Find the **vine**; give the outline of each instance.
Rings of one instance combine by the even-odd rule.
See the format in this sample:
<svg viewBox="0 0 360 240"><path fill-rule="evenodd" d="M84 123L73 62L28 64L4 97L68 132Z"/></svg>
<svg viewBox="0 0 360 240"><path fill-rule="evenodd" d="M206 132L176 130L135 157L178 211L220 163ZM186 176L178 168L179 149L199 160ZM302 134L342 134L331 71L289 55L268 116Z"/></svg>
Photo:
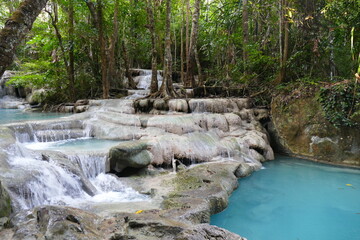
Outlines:
<svg viewBox="0 0 360 240"><path fill-rule="evenodd" d="M338 83L331 86L328 86L320 89L320 93L319 100L322 107L325 113L327 120L337 127L345 126L350 127L355 127L360 126L360 122L354 118L360 113L360 95L359 86L357 86L357 82L349 81L343 81L345 82Z"/></svg>

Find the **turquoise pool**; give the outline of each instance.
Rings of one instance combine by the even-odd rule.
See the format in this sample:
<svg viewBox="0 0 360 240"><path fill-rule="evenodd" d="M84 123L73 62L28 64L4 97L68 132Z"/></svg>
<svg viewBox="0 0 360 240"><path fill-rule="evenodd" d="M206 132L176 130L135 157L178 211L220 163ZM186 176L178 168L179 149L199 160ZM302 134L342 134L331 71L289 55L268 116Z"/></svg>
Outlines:
<svg viewBox="0 0 360 240"><path fill-rule="evenodd" d="M31 120L41 120L57 118L65 116L67 116L70 114L56 113L47 113L29 112L25 112L21 110L17 109L0 109L0 124L4 124L16 122Z"/></svg>
<svg viewBox="0 0 360 240"><path fill-rule="evenodd" d="M342 240L360 240L360 170L335 167L287 157L278 157L275 161L269 162L264 164L265 169L259 171L247 178L239 180L240 187L231 195L228 209L211 217L211 224L225 228L251 240L327 240L331 239Z"/></svg>
<svg viewBox="0 0 360 240"><path fill-rule="evenodd" d="M122 141L111 140L107 140L91 138L80 138L76 139L72 139L53 142L31 142L23 144L28 148L35 150L54 150L72 152L78 152L85 151L89 152L98 151L108 151L112 147L117 145Z"/></svg>

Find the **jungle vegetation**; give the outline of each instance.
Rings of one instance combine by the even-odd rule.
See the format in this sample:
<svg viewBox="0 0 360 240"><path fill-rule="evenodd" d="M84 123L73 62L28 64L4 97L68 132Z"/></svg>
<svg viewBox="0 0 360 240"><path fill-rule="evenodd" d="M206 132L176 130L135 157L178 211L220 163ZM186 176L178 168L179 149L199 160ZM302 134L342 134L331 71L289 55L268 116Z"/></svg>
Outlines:
<svg viewBox="0 0 360 240"><path fill-rule="evenodd" d="M330 84L341 82L345 79L356 79L355 74L360 72L359 66L360 40L360 0L150 0L0 0L0 29L12 23L9 19L19 17L18 9L27 4L37 10L34 24L24 24L31 29L27 34L27 29L18 31L16 50L10 64L6 69L18 71L10 83L18 86L47 89L49 101L58 102L74 101L83 98L109 98L112 89L135 87L128 69L135 68L153 69L153 78L156 79L156 70L164 70L164 83L159 92L156 80L150 88L153 97L178 97L172 86L173 81L183 82L184 87L211 86L222 86L246 88L256 93L264 89L283 88L290 84L307 84L314 85L326 82ZM2 30L0 37L0 50L6 48L5 44L7 31ZM180 77L173 79L174 71ZM124 83L125 75L129 80Z"/></svg>

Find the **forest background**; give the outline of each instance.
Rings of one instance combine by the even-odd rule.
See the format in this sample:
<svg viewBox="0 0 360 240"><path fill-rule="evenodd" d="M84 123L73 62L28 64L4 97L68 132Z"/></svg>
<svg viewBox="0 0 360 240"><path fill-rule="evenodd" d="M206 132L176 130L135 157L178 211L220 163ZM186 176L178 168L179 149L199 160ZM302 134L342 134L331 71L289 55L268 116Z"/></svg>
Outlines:
<svg viewBox="0 0 360 240"><path fill-rule="evenodd" d="M152 93L161 97L176 97L171 85L173 80L183 83L184 87L211 86L224 86L244 89L244 94L255 96L270 96L279 89L283 90L304 87L333 85L350 78L355 95L357 81L353 75L360 72L359 60L360 44L360 0L176 0L50 0L36 20L31 31L17 48L15 60L10 69L17 72L9 84L47 90L46 101L54 103L73 101L84 98L108 98L112 89L135 87L131 79L130 68L144 68L156 70L162 70L167 84L161 94L156 94L158 86L152 85ZM20 0L0 0L0 29L21 3ZM268 99L263 97L257 101L266 103ZM128 83L124 82L125 76L129 78Z"/></svg>

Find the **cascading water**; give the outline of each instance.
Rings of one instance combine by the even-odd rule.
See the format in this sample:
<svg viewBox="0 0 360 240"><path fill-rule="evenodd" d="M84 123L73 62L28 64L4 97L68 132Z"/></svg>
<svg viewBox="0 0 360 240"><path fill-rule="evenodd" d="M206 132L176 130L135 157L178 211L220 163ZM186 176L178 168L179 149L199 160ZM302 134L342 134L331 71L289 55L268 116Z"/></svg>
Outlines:
<svg viewBox="0 0 360 240"><path fill-rule="evenodd" d="M15 205L20 209L30 209L36 206L49 204L56 205L67 205L76 207L85 208L94 203L107 202L144 201L148 198L121 183L117 177L105 173L105 165L108 149L119 142L113 141L104 141L91 138L91 130L79 121L49 123L45 125L34 123L30 123L13 127L17 141L8 151L8 162L11 167L10 171L6 173L0 173L4 178ZM92 149L90 153L87 149Z"/></svg>
<svg viewBox="0 0 360 240"><path fill-rule="evenodd" d="M146 90L150 89L152 74L152 70L141 70L140 75L134 78L134 80L137 84L137 88ZM158 86L160 87L162 83L162 76L161 76L159 71L157 72Z"/></svg>
<svg viewBox="0 0 360 240"><path fill-rule="evenodd" d="M126 98L131 99L135 99L143 97L149 94L149 90L151 85L152 71L152 70L141 69L140 71L140 75L135 77L134 76L134 81L137 85L136 87L139 89L135 90L129 90L130 95ZM162 83L163 78L160 74L160 71L157 72L158 87L160 88Z"/></svg>

